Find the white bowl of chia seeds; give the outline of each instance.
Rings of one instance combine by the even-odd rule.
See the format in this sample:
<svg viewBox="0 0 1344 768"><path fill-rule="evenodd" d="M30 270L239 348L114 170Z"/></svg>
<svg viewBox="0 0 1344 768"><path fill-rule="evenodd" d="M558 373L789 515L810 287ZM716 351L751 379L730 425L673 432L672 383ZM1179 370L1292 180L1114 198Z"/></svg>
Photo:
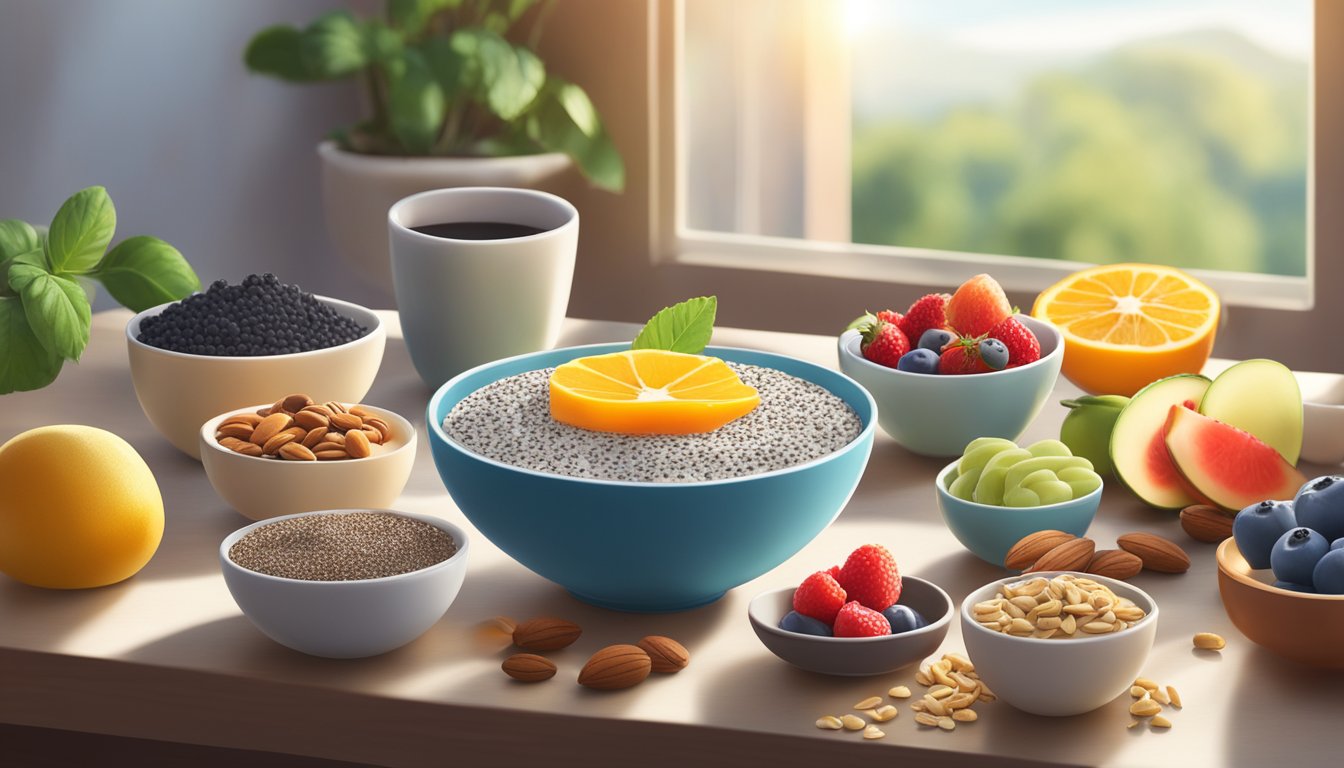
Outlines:
<svg viewBox="0 0 1344 768"><path fill-rule="evenodd" d="M466 575L468 540L462 528L433 516L387 510L349 509L301 513L258 522L234 532L223 540L218 553L226 585L244 615L261 631L275 641L300 652L328 658L357 658L382 654L413 641L436 623L455 599Z"/></svg>
<svg viewBox="0 0 1344 768"><path fill-rule="evenodd" d="M487 538L529 569L561 585L586 602L619 610L650 612L685 610L716 601L725 591L769 571L801 549L838 516L855 489L870 456L877 408L865 389L839 372L781 354L710 346L704 353L724 359L762 397L758 409L712 433L686 435L625 435L585 430L550 420L547 381L554 367L575 358L627 350L629 344L602 344L539 352L497 361L460 374L436 391L427 409L430 443L439 473L457 506Z"/></svg>

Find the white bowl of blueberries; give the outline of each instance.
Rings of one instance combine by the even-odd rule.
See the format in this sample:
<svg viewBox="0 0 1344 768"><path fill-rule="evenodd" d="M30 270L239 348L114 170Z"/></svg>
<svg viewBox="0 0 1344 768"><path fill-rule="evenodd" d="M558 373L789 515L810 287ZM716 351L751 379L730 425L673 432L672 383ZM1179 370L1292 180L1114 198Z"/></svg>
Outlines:
<svg viewBox="0 0 1344 768"><path fill-rule="evenodd" d="M773 654L792 665L808 671L837 676L868 676L885 674L917 663L934 653L947 635L954 608L950 595L936 585L918 577L898 575L889 554L877 545L864 545L851 554L845 565L811 575L798 586L769 590L754 597L748 607L749 620L758 638ZM890 563L888 575L872 579L863 571L884 560Z"/></svg>
<svg viewBox="0 0 1344 768"><path fill-rule="evenodd" d="M198 459L200 425L218 414L269 399L278 391L304 391L321 401L358 402L368 393L381 364L387 331L374 311L351 303L307 293L297 286L283 284L270 273L249 276L236 285L217 280L206 290L182 300L153 307L132 317L126 328L131 374L137 397L150 423L177 448Z"/></svg>

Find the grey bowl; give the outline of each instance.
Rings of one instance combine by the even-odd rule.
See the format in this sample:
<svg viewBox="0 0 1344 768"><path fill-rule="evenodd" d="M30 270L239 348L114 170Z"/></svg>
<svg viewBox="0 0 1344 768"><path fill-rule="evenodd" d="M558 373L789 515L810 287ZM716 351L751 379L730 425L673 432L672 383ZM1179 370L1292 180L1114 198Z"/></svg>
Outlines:
<svg viewBox="0 0 1344 768"><path fill-rule="evenodd" d="M901 603L917 611L928 620L927 626L903 633L871 638L843 638L821 637L785 631L778 627L779 620L792 609L792 598L795 587L785 587L758 594L749 604L748 613L751 624L760 641L777 657L799 668L824 674L842 676L868 676L884 674L915 664L934 653L942 643L948 631L954 608L951 599L945 591L927 580L903 575Z"/></svg>

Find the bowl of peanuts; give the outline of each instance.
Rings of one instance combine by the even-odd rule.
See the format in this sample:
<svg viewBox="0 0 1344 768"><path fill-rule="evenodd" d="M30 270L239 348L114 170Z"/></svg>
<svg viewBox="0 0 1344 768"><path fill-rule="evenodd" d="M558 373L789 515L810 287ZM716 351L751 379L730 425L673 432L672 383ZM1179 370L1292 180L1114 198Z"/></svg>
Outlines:
<svg viewBox="0 0 1344 768"><path fill-rule="evenodd" d="M389 410L368 405L331 402L317 403L305 394L291 394L271 404L232 410L210 419L200 427L199 442L203 467L216 493L245 518L260 520L314 510L355 507L384 508L392 506L409 480L416 452L417 434L410 421Z"/></svg>
<svg viewBox="0 0 1344 768"><path fill-rule="evenodd" d="M1009 705L1033 714L1052 716L1078 715L1094 710L1129 691L1152 647L1157 629L1158 605L1147 593L1125 582L1091 574L1068 572L1039 572L998 580L971 592L961 606L961 628L967 652L985 685Z"/></svg>

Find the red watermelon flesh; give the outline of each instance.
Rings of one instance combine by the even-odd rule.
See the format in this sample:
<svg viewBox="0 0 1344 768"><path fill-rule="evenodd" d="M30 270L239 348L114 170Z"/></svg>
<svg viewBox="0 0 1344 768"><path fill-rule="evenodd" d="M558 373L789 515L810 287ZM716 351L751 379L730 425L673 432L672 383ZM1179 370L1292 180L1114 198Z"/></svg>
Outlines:
<svg viewBox="0 0 1344 768"><path fill-rule="evenodd" d="M1183 487L1193 496L1206 503L1234 511L1267 500L1291 499L1306 480L1298 470L1286 462L1276 450L1249 433L1203 415L1185 405L1172 405L1163 432L1166 449L1181 478Z"/></svg>

